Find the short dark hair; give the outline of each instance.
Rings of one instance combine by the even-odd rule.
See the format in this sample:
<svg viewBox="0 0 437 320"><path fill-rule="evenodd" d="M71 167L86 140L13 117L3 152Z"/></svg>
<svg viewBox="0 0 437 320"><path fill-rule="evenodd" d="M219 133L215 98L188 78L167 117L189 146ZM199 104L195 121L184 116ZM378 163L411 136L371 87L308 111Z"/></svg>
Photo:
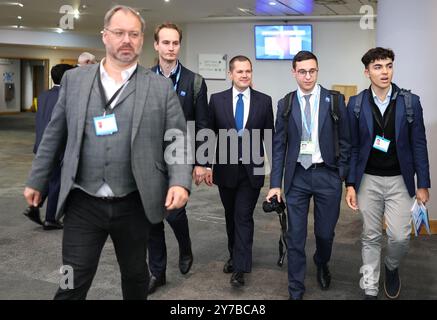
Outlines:
<svg viewBox="0 0 437 320"><path fill-rule="evenodd" d="M229 65L229 70L232 72L234 68L234 65L235 61L244 62L244 61L248 61L250 64L252 70L252 64L251 60L247 57L242 55L237 55L230 60Z"/></svg>
<svg viewBox="0 0 437 320"><path fill-rule="evenodd" d="M66 71L72 69L76 67L69 64L57 64L51 68L51 77L54 83L58 85L60 84L63 76Z"/></svg>
<svg viewBox="0 0 437 320"><path fill-rule="evenodd" d="M312 52L308 51L300 51L294 56L292 64L294 70L295 70L297 61L298 62L308 60L315 60L318 66L318 60L317 58Z"/></svg>
<svg viewBox="0 0 437 320"><path fill-rule="evenodd" d="M395 57L393 50L387 48L377 47L371 49L365 53L361 60L367 70L369 64L377 60L392 59L390 60L394 61Z"/></svg>
<svg viewBox="0 0 437 320"><path fill-rule="evenodd" d="M154 35L154 39L157 44L159 41L159 33L162 29L166 28L169 29L173 29L177 31L179 35L179 40L181 43L182 39L182 31L179 27L179 26L173 23L169 22L165 22L165 23L159 25L155 30Z"/></svg>

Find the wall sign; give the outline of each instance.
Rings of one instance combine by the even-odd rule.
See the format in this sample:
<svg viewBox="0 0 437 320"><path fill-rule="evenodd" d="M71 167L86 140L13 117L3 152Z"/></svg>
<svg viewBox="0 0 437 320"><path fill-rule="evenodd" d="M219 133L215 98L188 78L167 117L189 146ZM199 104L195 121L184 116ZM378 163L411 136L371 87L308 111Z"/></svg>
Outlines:
<svg viewBox="0 0 437 320"><path fill-rule="evenodd" d="M227 62L227 55L221 54L199 54L199 67L198 65L199 74L203 76L205 79L209 79L226 80Z"/></svg>

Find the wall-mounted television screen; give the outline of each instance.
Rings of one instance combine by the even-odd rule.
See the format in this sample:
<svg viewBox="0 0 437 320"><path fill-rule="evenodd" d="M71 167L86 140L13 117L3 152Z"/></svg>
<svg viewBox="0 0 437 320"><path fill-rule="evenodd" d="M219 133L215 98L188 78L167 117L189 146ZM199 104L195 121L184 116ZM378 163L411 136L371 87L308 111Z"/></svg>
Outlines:
<svg viewBox="0 0 437 320"><path fill-rule="evenodd" d="M296 53L302 50L312 51L312 25L255 25L255 37L256 59L265 60L292 60Z"/></svg>

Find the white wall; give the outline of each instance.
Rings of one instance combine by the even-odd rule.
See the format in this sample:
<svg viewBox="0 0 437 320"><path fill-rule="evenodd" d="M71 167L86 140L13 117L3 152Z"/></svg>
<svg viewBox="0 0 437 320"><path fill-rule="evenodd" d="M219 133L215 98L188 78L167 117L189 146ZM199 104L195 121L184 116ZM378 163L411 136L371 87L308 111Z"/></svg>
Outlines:
<svg viewBox="0 0 437 320"><path fill-rule="evenodd" d="M380 46L393 48L396 55L394 65L394 81L401 87L409 89L420 96L423 109L427 138L431 176L431 187L437 185L437 132L437 97L435 91L436 82L437 61L435 54L437 50L437 38L435 34L437 27L437 0L423 0L415 2L404 0L384 0L378 2L377 42ZM431 188L429 207L430 219L437 220L437 192Z"/></svg>
<svg viewBox="0 0 437 320"><path fill-rule="evenodd" d="M297 88L291 74L291 61L267 61L255 60L255 52L253 28L256 23L227 23L194 23L185 25L186 35L183 44L186 50L185 55L181 60L186 66L194 71L198 71L198 53L215 53L228 55L228 61L234 56L238 54L246 55L252 60L254 73L253 77L254 83L254 88L272 96L274 105L288 92ZM363 67L360 61L363 54L370 48L375 46L375 30L360 30L359 21L325 22L311 22L299 21L300 24L311 23L313 27L313 51L318 56L320 69L319 80L322 85L330 89L333 84L357 84L360 91L369 85L363 74ZM214 80L207 80L208 94L224 90L230 87L230 81Z"/></svg>

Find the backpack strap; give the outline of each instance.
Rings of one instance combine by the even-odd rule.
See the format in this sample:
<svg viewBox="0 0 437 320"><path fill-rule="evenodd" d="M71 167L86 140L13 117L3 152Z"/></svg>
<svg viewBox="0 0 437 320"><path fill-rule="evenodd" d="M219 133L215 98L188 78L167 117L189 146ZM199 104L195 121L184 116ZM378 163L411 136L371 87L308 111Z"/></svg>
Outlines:
<svg viewBox="0 0 437 320"><path fill-rule="evenodd" d="M361 107L365 90L362 90L356 97L354 107L354 113L357 119L359 119L360 115Z"/></svg>
<svg viewBox="0 0 437 320"><path fill-rule="evenodd" d="M285 108L283 113L282 116L284 120L285 135L284 136L284 145L287 145L288 141L288 127L289 119L291 111L293 100L296 94L296 91L292 91L285 95L283 99Z"/></svg>
<svg viewBox="0 0 437 320"><path fill-rule="evenodd" d="M411 124L414 120L414 113L412 105L412 95L411 90L401 89L399 93L400 96L403 96L405 104L406 110L406 118L408 123Z"/></svg>
<svg viewBox="0 0 437 320"><path fill-rule="evenodd" d="M196 73L194 74L193 89L193 104L196 105L197 98L200 92L202 84L203 79L202 76Z"/></svg>
<svg viewBox="0 0 437 320"><path fill-rule="evenodd" d="M340 118L339 107L339 101L341 93L337 91L333 90L329 90L330 96L330 110L331 116L333 120L334 127L333 131L334 139L335 153L336 159L338 159L340 155L339 146L339 122Z"/></svg>

